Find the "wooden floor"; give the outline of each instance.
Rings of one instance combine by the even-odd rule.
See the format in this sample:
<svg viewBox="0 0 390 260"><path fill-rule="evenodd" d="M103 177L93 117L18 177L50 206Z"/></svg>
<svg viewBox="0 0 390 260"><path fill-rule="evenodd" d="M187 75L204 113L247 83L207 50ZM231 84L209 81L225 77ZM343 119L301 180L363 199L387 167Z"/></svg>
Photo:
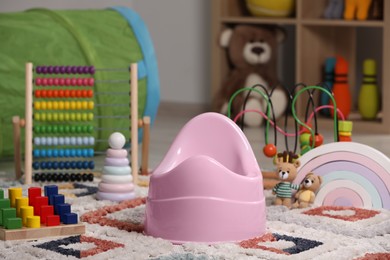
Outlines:
<svg viewBox="0 0 390 260"><path fill-rule="evenodd" d="M163 158L168 150L172 142L185 123L195 116L199 114L207 111L207 106L186 104L166 103L160 104L157 117L151 129L150 156L149 164L151 169L155 168ZM262 152L264 144L264 130L261 128L253 128L249 129L244 129L248 139L251 144L261 168L267 170L273 170L273 165L272 160L264 156ZM353 131L353 140L370 146L377 149L390 157L390 135L364 134L355 134ZM12 158L0 161L0 178L12 178L14 170ZM321 131L320 127L320 131L325 138L325 142L333 142L333 133L328 130ZM284 140L283 136L278 135L278 150L285 150ZM100 167L104 159L104 155L97 158L96 166ZM289 139L289 144L291 150L294 145L293 139ZM270 142L273 142L273 134L271 130L270 135Z"/></svg>

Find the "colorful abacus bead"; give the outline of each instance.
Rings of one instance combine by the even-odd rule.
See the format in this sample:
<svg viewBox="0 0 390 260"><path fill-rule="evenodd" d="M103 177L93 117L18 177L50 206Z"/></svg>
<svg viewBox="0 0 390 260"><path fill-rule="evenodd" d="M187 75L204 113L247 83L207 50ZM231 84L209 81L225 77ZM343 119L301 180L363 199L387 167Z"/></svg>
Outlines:
<svg viewBox="0 0 390 260"><path fill-rule="evenodd" d="M40 86L42 83L42 79L40 78L36 78L35 80L35 84L36 86Z"/></svg>

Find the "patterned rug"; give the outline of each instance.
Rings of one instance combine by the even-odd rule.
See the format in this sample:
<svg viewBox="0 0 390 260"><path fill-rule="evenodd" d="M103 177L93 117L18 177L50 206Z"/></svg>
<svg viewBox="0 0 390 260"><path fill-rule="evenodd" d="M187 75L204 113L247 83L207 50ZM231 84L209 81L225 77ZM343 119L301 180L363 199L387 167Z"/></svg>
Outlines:
<svg viewBox="0 0 390 260"><path fill-rule="evenodd" d="M227 243L212 245L189 243L181 245L174 245L168 241L147 236L142 233L147 188L137 188L138 199L118 203L95 200L94 195L97 191L96 184L76 184L71 189L61 188L60 193L66 194L66 201L72 205L72 211L78 213L81 219L86 224L86 234L67 237L46 238L34 241L12 241L0 242L0 259L7 259L113 259L157 259L161 260L180 259L390 259L390 211L384 210L371 210L343 207L319 207L315 208L290 210L280 206L267 206L267 231L265 235L237 243ZM272 195L266 190L267 204L272 200Z"/></svg>

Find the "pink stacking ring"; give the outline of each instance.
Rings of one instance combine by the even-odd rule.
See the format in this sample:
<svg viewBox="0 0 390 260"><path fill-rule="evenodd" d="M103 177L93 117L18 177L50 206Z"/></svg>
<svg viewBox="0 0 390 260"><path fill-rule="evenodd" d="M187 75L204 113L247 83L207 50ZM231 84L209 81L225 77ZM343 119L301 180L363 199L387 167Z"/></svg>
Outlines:
<svg viewBox="0 0 390 260"><path fill-rule="evenodd" d="M100 182L98 186L100 192L119 193L133 192L134 190L134 183L113 184L101 182Z"/></svg>
<svg viewBox="0 0 390 260"><path fill-rule="evenodd" d="M98 191L96 195L97 199L100 200L104 200L117 201L117 202L121 201L134 199L136 196L135 192L125 193L112 193L102 192Z"/></svg>
<svg viewBox="0 0 390 260"><path fill-rule="evenodd" d="M120 166L118 167L125 166L129 166L129 160L126 158L112 158L109 157L105 158L105 166Z"/></svg>
<svg viewBox="0 0 390 260"><path fill-rule="evenodd" d="M112 158L127 158L128 152L127 154L127 150L123 149L113 149L109 148L111 149L107 149L106 156Z"/></svg>

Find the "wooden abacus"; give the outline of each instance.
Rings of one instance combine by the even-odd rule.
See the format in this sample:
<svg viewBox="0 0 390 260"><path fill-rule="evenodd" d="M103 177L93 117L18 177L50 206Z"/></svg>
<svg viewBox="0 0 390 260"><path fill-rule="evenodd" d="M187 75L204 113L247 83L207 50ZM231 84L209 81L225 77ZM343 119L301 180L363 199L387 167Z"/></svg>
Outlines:
<svg viewBox="0 0 390 260"><path fill-rule="evenodd" d="M84 123L97 119L111 116L103 115L95 116L92 111L97 106L117 106L125 104L95 104L92 98L97 94L103 95L111 92L100 93L93 88L97 80L92 77L69 78L71 77L56 78L38 77L33 79L34 72L38 74L78 74L83 75L96 73L94 66L38 66L34 68L32 63L26 63L26 101L25 120L21 120L17 117L13 117L14 134L16 178L20 177L20 164L21 160L20 151L20 127L25 127L25 184L31 184L33 177L33 169L54 170L72 169L87 170L91 173L80 175L74 174L64 180L79 181L93 180L92 171L94 167L94 161L65 161L67 160L33 162L33 156L38 158L63 157L77 157L92 158L96 153L92 148L97 141L106 142L106 140L95 140L93 136L84 136L100 129ZM134 182L138 184L138 127L143 126L144 132L143 155L148 154L148 147L150 119L146 117L138 121L138 71L137 64L131 64L129 69L113 69L113 70L130 71L130 111L130 115L115 115L115 120L124 119L130 119L131 163ZM33 138L33 133L46 133L49 129L52 134L61 133L59 137L54 136L48 137L40 136ZM33 124L34 121L66 122L60 125ZM52 145L61 147L61 149L33 149L33 144L37 147L41 145L48 146ZM148 169L147 156L142 161L143 174ZM129 82L121 80L105 80L112 84ZM49 110L62 111L49 113L43 112L33 112L33 110ZM50 179L55 177L54 182L60 175L53 174ZM82 110L82 112L67 112L70 110ZM76 149L67 149L68 146L76 146ZM79 135L72 136L64 135L70 133ZM47 86L53 86L53 89L48 89ZM98 70L112 70L112 69L95 69Z"/></svg>

